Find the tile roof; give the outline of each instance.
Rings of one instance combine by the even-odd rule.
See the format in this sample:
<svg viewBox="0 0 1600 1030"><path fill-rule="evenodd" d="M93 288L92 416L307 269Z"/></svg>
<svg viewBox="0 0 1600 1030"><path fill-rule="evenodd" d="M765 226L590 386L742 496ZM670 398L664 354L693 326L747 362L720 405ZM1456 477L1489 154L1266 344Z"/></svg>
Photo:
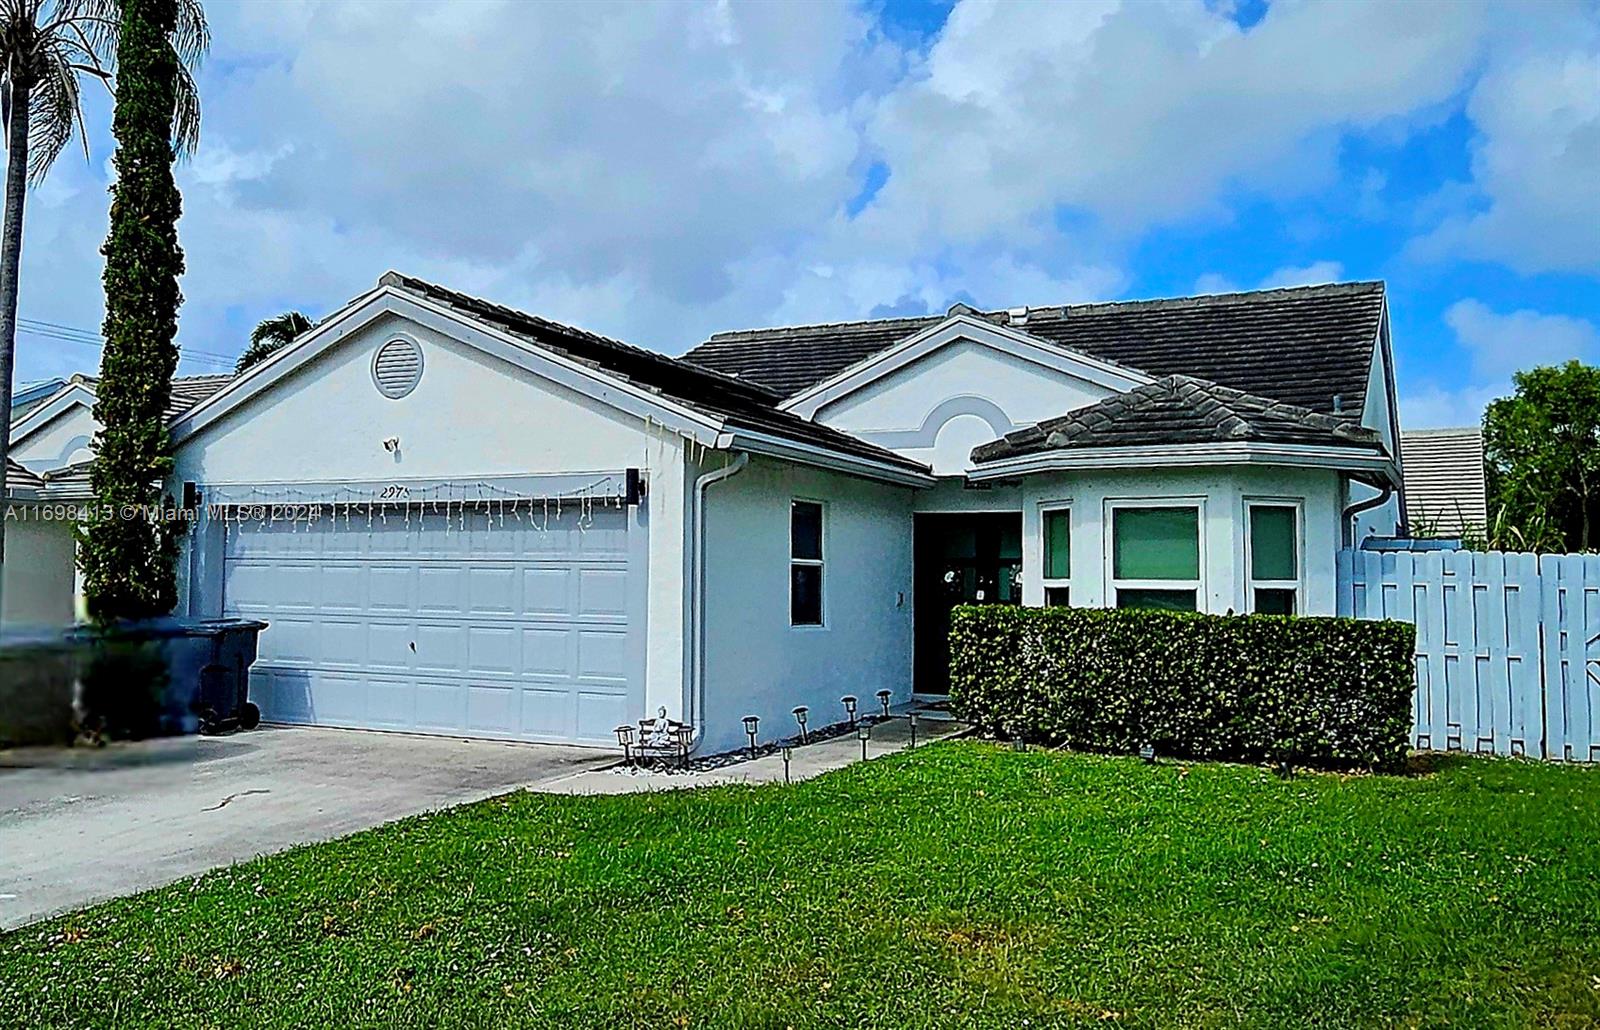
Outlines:
<svg viewBox="0 0 1600 1030"><path fill-rule="evenodd" d="M1415 532L1424 529L1446 535L1456 534L1469 527L1483 528L1487 520L1485 459L1481 429L1475 427L1406 431L1400 436L1407 515Z"/></svg>
<svg viewBox="0 0 1600 1030"><path fill-rule="evenodd" d="M1188 375L1325 413L1334 413L1336 395L1344 412L1362 412L1373 351L1383 316L1385 290L1383 282L1357 282L1183 298L1072 305L976 313L980 317L1021 331L1061 347L1135 368L1153 376ZM717 333L685 355L686 360L792 396L945 319L929 316Z"/></svg>
<svg viewBox="0 0 1600 1030"><path fill-rule="evenodd" d="M42 489L45 484L43 478L14 461L8 458L5 467L5 493L10 494L18 490L36 491Z"/></svg>
<svg viewBox="0 0 1600 1030"><path fill-rule="evenodd" d="M888 450L777 409L781 395L765 387L616 340L477 298L416 278L391 272L379 280L458 310L548 350L605 371L673 401L722 419L726 428L766 433L916 472L927 472L926 466Z"/></svg>
<svg viewBox="0 0 1600 1030"><path fill-rule="evenodd" d="M980 464L1042 452L1096 448L1251 441L1348 447L1382 451L1379 434L1338 418L1186 376L1169 376L1015 432L973 449L972 459Z"/></svg>
<svg viewBox="0 0 1600 1030"><path fill-rule="evenodd" d="M167 420L172 421L218 391L235 377L231 373L175 376L172 382L171 393L166 412ZM62 384L62 388L80 384L93 391L97 388L100 377L78 374Z"/></svg>

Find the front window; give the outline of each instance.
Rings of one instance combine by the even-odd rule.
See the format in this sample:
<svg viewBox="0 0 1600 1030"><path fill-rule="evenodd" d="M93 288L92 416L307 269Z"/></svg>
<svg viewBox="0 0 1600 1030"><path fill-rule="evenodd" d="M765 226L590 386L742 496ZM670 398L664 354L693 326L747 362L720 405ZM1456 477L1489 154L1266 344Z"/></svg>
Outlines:
<svg viewBox="0 0 1600 1030"><path fill-rule="evenodd" d="M1070 511L1066 508L1045 510L1042 514L1044 600L1047 607L1062 607L1070 605Z"/></svg>
<svg viewBox="0 0 1600 1030"><path fill-rule="evenodd" d="M1127 506L1112 509L1112 584L1116 607L1197 611L1200 586L1199 510L1198 506Z"/></svg>
<svg viewBox="0 0 1600 1030"><path fill-rule="evenodd" d="M797 626L817 626L823 624L823 606L822 599L824 564L823 506L816 502L795 500L791 506L791 549L790 580L791 624Z"/></svg>
<svg viewBox="0 0 1600 1030"><path fill-rule="evenodd" d="M1254 503L1249 506L1249 557L1251 610L1259 614L1294 615L1299 609L1299 573L1300 569L1298 511L1297 505L1285 503Z"/></svg>

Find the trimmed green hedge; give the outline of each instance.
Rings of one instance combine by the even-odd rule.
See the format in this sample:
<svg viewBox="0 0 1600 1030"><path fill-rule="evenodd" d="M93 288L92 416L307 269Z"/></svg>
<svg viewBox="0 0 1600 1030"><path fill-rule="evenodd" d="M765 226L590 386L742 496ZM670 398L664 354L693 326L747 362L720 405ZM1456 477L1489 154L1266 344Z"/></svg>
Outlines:
<svg viewBox="0 0 1600 1030"><path fill-rule="evenodd" d="M1415 627L1407 623L1311 617L1223 616L1138 610L982 606L957 608L951 619L951 703L957 716L1001 737L1101 751L1131 753L1149 743L1162 755L1335 768L1387 768L1405 759L1412 720Z"/></svg>

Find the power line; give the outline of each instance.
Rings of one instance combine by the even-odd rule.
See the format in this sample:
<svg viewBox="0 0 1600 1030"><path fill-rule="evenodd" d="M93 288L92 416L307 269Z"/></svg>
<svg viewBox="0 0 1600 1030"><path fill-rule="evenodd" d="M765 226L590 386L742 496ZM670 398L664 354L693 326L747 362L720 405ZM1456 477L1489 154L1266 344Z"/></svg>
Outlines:
<svg viewBox="0 0 1600 1030"><path fill-rule="evenodd" d="M31 335L63 342L71 342L102 349L104 345L104 338L97 332L53 322L19 317L17 321L17 330ZM236 359L219 353L189 348L179 343L180 359L232 370Z"/></svg>

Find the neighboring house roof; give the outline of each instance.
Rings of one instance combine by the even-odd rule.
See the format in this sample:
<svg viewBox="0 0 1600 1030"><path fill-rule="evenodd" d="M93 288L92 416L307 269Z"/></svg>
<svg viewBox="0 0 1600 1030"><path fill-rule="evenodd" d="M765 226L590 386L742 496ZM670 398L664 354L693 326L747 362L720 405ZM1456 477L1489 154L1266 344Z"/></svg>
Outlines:
<svg viewBox="0 0 1600 1030"><path fill-rule="evenodd" d="M686 406L716 416L730 429L745 429L864 458L923 474L928 471L925 465L836 430L777 409L781 396L765 387L599 335L454 291L410 276L388 272L380 282L445 305L534 344L599 369Z"/></svg>
<svg viewBox="0 0 1600 1030"><path fill-rule="evenodd" d="M1169 376L1018 431L973 449L973 461L980 464L1051 451L1114 447L1134 447L1246 442L1345 447L1380 453L1384 450L1379 434L1341 419L1188 376Z"/></svg>
<svg viewBox="0 0 1600 1030"><path fill-rule="evenodd" d="M1485 526L1487 519L1487 497L1484 449L1481 430L1475 427L1406 431L1402 433L1403 474L1408 518L1413 522L1415 529L1449 535L1460 533L1464 528Z"/></svg>
<svg viewBox="0 0 1600 1030"><path fill-rule="evenodd" d="M1072 305L975 313L980 317L1067 349L1119 363L1155 376L1189 375L1332 415L1338 396L1340 413L1359 415L1363 409L1372 360L1383 319L1385 292L1383 282L1357 282L1183 298ZM686 354L683 359L791 397L948 318L938 315L718 333Z"/></svg>
<svg viewBox="0 0 1600 1030"><path fill-rule="evenodd" d="M16 421L67 385L67 380L58 377L50 379L25 382L15 387L12 396L11 420Z"/></svg>
<svg viewBox="0 0 1600 1030"><path fill-rule="evenodd" d="M169 421L174 420L225 386L234 376L230 373L175 376L172 381L171 392L166 414ZM98 377L84 376L73 377L92 390L97 389Z"/></svg>
<svg viewBox="0 0 1600 1030"><path fill-rule="evenodd" d="M23 491L34 492L44 489L44 479L40 476L14 461L6 459L5 492L7 496L16 495Z"/></svg>

